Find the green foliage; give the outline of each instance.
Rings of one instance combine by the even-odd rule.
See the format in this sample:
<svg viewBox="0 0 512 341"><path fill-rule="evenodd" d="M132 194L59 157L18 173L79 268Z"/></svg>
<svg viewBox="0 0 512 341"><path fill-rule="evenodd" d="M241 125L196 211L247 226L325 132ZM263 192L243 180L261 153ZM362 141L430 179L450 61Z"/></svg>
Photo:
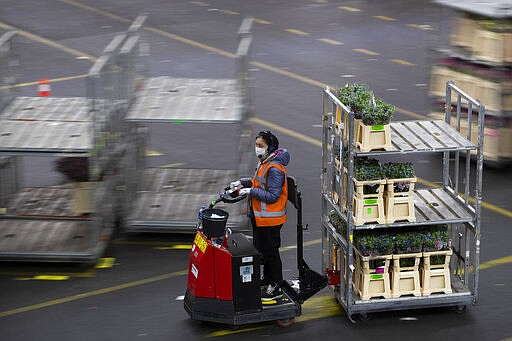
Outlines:
<svg viewBox="0 0 512 341"><path fill-rule="evenodd" d="M355 118L361 119L364 111L373 96L372 92L364 85L355 83L355 84L346 86L338 90L338 97L342 103L348 106L354 113Z"/></svg>
<svg viewBox="0 0 512 341"><path fill-rule="evenodd" d="M355 84L345 86L344 88L338 89L337 94L340 101L349 107L354 113L354 117L362 120L365 125L383 125L389 123L394 113L395 109L393 105L386 103L379 98L375 97L372 91L371 91L364 85L355 83Z"/></svg>
<svg viewBox="0 0 512 341"><path fill-rule="evenodd" d="M383 178L383 173L382 168L379 161L375 159L366 157L359 157L354 159L354 178L361 181L374 180L378 180Z"/></svg>
<svg viewBox="0 0 512 341"><path fill-rule="evenodd" d="M345 222L341 216L334 210L331 210L329 214L329 220L338 233L345 237L347 236L347 226Z"/></svg>
<svg viewBox="0 0 512 341"><path fill-rule="evenodd" d="M354 236L354 244L361 253L365 256L372 256L389 254L393 253L398 254L415 253L423 251L437 251L448 250L449 240L448 238L447 225L436 225L432 226L419 228L412 228L408 230L401 229L392 231L386 230L379 232L365 230L361 231L355 231ZM433 259L437 262L442 262L442 259ZM409 266L406 260L403 266Z"/></svg>
<svg viewBox="0 0 512 341"><path fill-rule="evenodd" d="M378 160L366 157L360 157L354 159L354 178L360 181L364 181L379 180L383 178L383 173L382 168ZM363 186L363 194L377 194L380 187L379 184L368 184Z"/></svg>
<svg viewBox="0 0 512 341"><path fill-rule="evenodd" d="M410 162L401 163L397 162L389 162L383 165L383 171L386 178L392 179L405 178L410 178L415 177L414 165Z"/></svg>
<svg viewBox="0 0 512 341"><path fill-rule="evenodd" d="M422 232L424 235L424 241L423 250L428 252L437 251L447 250L448 248L449 240L447 228L447 225L443 224L444 225L435 225L429 228L425 228Z"/></svg>
<svg viewBox="0 0 512 341"><path fill-rule="evenodd" d="M374 98L364 109L362 117L363 124L372 126L375 125L384 125L390 122L396 108L392 105L384 102L379 98Z"/></svg>
<svg viewBox="0 0 512 341"><path fill-rule="evenodd" d="M393 241L392 236L386 233L366 232L361 231L356 233L355 240L355 244L359 251L365 256L371 256L384 255L391 254L393 249Z"/></svg>
<svg viewBox="0 0 512 341"><path fill-rule="evenodd" d="M393 162L389 162L382 167L383 169L384 176L389 179L411 178L415 177L414 165L410 162L403 163ZM395 193L402 192L407 192L410 187L410 182L395 182L393 187Z"/></svg>

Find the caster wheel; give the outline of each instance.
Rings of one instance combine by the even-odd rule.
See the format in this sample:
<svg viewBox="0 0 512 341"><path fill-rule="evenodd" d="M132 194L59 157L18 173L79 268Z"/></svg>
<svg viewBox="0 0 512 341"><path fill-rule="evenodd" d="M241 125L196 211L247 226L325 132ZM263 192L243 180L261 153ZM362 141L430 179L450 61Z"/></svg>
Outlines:
<svg viewBox="0 0 512 341"><path fill-rule="evenodd" d="M465 313L467 308L466 305L457 305L459 306L455 306L455 312L459 314L461 314Z"/></svg>
<svg viewBox="0 0 512 341"><path fill-rule="evenodd" d="M286 328L294 324L295 320L294 318L290 318L288 319L276 320L277 325L282 328Z"/></svg>
<svg viewBox="0 0 512 341"><path fill-rule="evenodd" d="M365 321L369 320L370 316L368 313L361 313L360 315L359 313L359 318L361 321Z"/></svg>

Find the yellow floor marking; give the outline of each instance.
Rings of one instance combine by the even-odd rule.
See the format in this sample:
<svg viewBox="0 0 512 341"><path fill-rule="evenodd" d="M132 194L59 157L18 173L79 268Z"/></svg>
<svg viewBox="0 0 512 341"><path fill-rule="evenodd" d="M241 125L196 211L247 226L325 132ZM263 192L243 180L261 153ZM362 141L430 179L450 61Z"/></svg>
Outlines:
<svg viewBox="0 0 512 341"><path fill-rule="evenodd" d="M155 282L179 276L188 275L188 270L175 271L177 272L168 273L144 279L125 283L92 291L82 293L53 300L46 301L41 303L0 312L0 318L26 312L49 307L65 303L114 292L121 290Z"/></svg>
<svg viewBox="0 0 512 341"><path fill-rule="evenodd" d="M396 21L397 19L391 17L378 15L379 16L372 16L375 18L380 20L389 21Z"/></svg>
<svg viewBox="0 0 512 341"><path fill-rule="evenodd" d="M296 29L290 28L289 28L287 29L285 29L285 31L290 33L302 36L309 36L310 34L306 32Z"/></svg>
<svg viewBox="0 0 512 341"><path fill-rule="evenodd" d="M510 218L512 218L512 212L508 210L501 208L491 204L484 201L481 202L482 207L500 214ZM424 179L419 178L417 179L418 183L419 183L423 184L429 187L440 187L443 185L440 183L434 183ZM470 196L469 200L472 204L473 203L475 202L475 198Z"/></svg>
<svg viewBox="0 0 512 341"><path fill-rule="evenodd" d="M390 61L401 65L408 66L416 66L416 64L403 60L399 59L391 59Z"/></svg>
<svg viewBox="0 0 512 341"><path fill-rule="evenodd" d="M433 28L428 25L412 24L408 24L407 26L414 28L416 28L427 31L428 30L433 30L431 29Z"/></svg>
<svg viewBox="0 0 512 341"><path fill-rule="evenodd" d="M192 246L191 244L178 244L180 245L164 246L156 247L153 249L160 250L190 250Z"/></svg>
<svg viewBox="0 0 512 341"><path fill-rule="evenodd" d="M183 166L186 164L184 163L171 163L173 164L168 164L159 166L158 168L174 168L178 167Z"/></svg>
<svg viewBox="0 0 512 341"><path fill-rule="evenodd" d="M194 5L201 6L203 7L210 6L209 4L199 1L191 1L190 3Z"/></svg>
<svg viewBox="0 0 512 341"><path fill-rule="evenodd" d="M271 22L266 20L255 18L254 17L254 22L259 24L266 25L270 25L273 23Z"/></svg>
<svg viewBox="0 0 512 341"><path fill-rule="evenodd" d="M315 139L303 134L297 132L277 125L268 121L262 119L260 118L254 117L250 119L254 123L262 125L267 127L271 127L274 130L280 132L298 139L304 142L306 142L314 145L318 147L322 147L322 144L320 140Z"/></svg>
<svg viewBox="0 0 512 341"><path fill-rule="evenodd" d="M328 44L335 45L343 45L344 43L331 39L325 38L319 38L321 39L317 39L320 41Z"/></svg>
<svg viewBox="0 0 512 341"><path fill-rule="evenodd" d="M512 263L512 256L508 256L504 257L488 261L480 264L479 266L479 270L483 270L496 266Z"/></svg>
<svg viewBox="0 0 512 341"><path fill-rule="evenodd" d="M164 154L157 151L148 149L147 151L146 149L145 155L148 156L152 157L159 156L163 156Z"/></svg>
<svg viewBox="0 0 512 341"><path fill-rule="evenodd" d="M127 24L131 24L132 20L124 18L120 16L107 12L91 6L89 6L73 0L58 0L60 1L69 5L70 5L89 11L105 16L112 19L120 21Z"/></svg>
<svg viewBox="0 0 512 341"><path fill-rule="evenodd" d="M339 6L336 8L343 10L351 12L361 12L361 10L360 9L348 6Z"/></svg>
<svg viewBox="0 0 512 341"><path fill-rule="evenodd" d="M58 281L67 280L71 277L68 276L60 275L37 275L32 278L35 280L43 280Z"/></svg>
<svg viewBox="0 0 512 341"><path fill-rule="evenodd" d="M54 281L58 281L67 280L71 277L70 276L64 275L34 275L36 276L28 277L17 277L13 279L21 281L37 280Z"/></svg>
<svg viewBox="0 0 512 341"><path fill-rule="evenodd" d="M221 12L222 12L229 15L240 15L240 13L235 11L224 9L226 10L221 10Z"/></svg>
<svg viewBox="0 0 512 341"><path fill-rule="evenodd" d="M43 37L37 35L20 29L10 25L0 22L0 28L7 30L14 30L20 35L29 39L52 47L78 57L85 57L91 61L95 61L96 57L75 49L67 47L61 44Z"/></svg>
<svg viewBox="0 0 512 341"><path fill-rule="evenodd" d="M114 264L115 262L115 258L109 257L107 258L100 258L95 267L97 269L111 268Z"/></svg>
<svg viewBox="0 0 512 341"><path fill-rule="evenodd" d="M356 48L358 49L354 49L352 50L358 52L368 55L375 56L380 55L380 53L372 51L366 49Z"/></svg>
<svg viewBox="0 0 512 341"><path fill-rule="evenodd" d="M67 81L76 79L87 78L88 74L81 74L83 75L70 76L51 79L49 79L49 83L53 83L58 82ZM4 90L4 89L21 87L36 86L37 86L39 82L35 81L33 82L21 83L15 84L11 86L0 86L0 90Z"/></svg>
<svg viewBox="0 0 512 341"><path fill-rule="evenodd" d="M341 305L337 304L334 298L328 294L322 294L324 295L314 296L306 301L302 306L302 315L295 318L295 322L298 323L331 316L342 315L343 311ZM275 327L275 323L271 321L268 323L253 327L242 328L235 330L229 329L219 330L206 335L207 338L216 337L220 337L228 335Z"/></svg>

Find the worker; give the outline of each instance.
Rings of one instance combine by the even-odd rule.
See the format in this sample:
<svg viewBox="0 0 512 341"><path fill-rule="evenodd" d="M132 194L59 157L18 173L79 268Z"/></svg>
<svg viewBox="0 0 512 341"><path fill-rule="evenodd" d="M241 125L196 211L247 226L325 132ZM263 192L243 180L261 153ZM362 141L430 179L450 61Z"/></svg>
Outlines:
<svg viewBox="0 0 512 341"><path fill-rule="evenodd" d="M279 142L276 136L269 131L262 131L255 137L255 152L259 160L255 174L253 178L244 178L230 184L232 188L239 186L244 187L239 191L249 195L249 214L253 228L253 244L262 256L263 274L262 283L262 301L271 301L282 297L282 263L279 251L281 244L281 229L286 220L286 206L288 194L286 171L285 166L289 164L290 156L286 149L279 148Z"/></svg>

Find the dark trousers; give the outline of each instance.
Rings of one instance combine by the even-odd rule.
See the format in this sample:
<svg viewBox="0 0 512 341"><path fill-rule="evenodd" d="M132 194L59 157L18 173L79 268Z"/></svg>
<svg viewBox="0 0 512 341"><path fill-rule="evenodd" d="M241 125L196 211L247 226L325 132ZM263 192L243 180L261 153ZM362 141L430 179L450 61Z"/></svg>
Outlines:
<svg viewBox="0 0 512 341"><path fill-rule="evenodd" d="M262 284L265 285L272 283L273 284L281 285L283 280L282 269L282 262L280 256L279 249L281 245L281 237L280 232L282 225L259 227L253 225L253 243L257 250L262 254L263 276Z"/></svg>

